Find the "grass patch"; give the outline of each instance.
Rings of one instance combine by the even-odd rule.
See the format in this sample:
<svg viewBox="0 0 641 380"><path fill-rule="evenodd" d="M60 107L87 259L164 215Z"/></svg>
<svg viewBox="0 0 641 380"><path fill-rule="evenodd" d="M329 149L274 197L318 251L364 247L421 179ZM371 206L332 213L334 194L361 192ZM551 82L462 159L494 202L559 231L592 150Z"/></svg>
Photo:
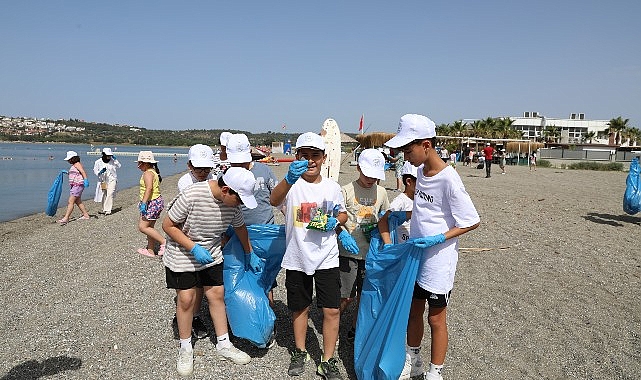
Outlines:
<svg viewBox="0 0 641 380"><path fill-rule="evenodd" d="M578 162L568 165L568 169L588 170L605 171L623 171L623 164L616 162L603 163L593 162L589 162Z"/></svg>
<svg viewBox="0 0 641 380"><path fill-rule="evenodd" d="M550 161L546 160L537 160L537 166L539 167L548 168L553 167L552 163Z"/></svg>

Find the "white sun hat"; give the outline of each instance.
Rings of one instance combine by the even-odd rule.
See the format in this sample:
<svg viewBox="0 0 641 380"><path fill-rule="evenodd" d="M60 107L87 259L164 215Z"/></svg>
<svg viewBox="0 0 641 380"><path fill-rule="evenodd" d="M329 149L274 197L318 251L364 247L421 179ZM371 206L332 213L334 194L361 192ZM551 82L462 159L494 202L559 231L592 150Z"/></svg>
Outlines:
<svg viewBox="0 0 641 380"><path fill-rule="evenodd" d="M224 183L237 193L245 206L249 209L253 209L257 207L257 202L253 193L256 182L254 175L247 169L240 167L231 167L224 173L223 178Z"/></svg>
<svg viewBox="0 0 641 380"><path fill-rule="evenodd" d="M196 144L191 146L188 152L188 159L193 167L200 168L213 168L215 165L213 149L206 145L200 144Z"/></svg>
<svg viewBox="0 0 641 380"><path fill-rule="evenodd" d="M230 136L227 142L226 149L228 161L233 164L237 164L248 163L252 161L251 150L251 146L249 140L245 134L234 134Z"/></svg>

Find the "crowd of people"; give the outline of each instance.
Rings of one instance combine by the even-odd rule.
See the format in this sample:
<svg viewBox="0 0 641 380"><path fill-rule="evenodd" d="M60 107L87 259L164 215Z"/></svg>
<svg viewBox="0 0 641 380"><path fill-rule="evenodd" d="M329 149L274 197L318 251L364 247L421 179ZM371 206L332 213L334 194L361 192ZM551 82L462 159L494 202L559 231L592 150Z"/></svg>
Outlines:
<svg viewBox="0 0 641 380"><path fill-rule="evenodd" d="M247 225L274 224L274 212L282 212L285 220L285 246L281 266L285 271L286 302L291 315L294 340L288 371L289 376L302 376L310 357L305 346L310 306L315 295L317 307L323 311L322 354L316 372L326 379L342 379L335 354L341 316L352 319L346 340L353 342L357 333L358 314L346 315L350 303L357 311L366 273L365 268L372 230L378 229L386 248L392 243L389 227L393 219L398 226L395 232L399 244L410 244L422 250L422 258L412 297L407 329L405 363L399 379L422 376L428 379L441 379L448 341L446 310L452 292L458 255L457 237L478 227L480 218L454 167L448 165L441 149L437 150L435 124L424 115L408 114L400 119L398 133L384 144L394 153L386 158L378 149L364 149L357 158L358 178L343 186L321 175L321 167L327 158L324 139L313 131L301 134L295 142L295 158L283 179L279 180L267 165L252 160L250 143L246 135L224 132L220 137L220 154L215 155L211 147L200 143L189 148L187 167L189 171L177 181L179 194L165 205L160 188L162 178L152 151L140 151L136 163L142 174L140 180L138 229L146 236L147 245L137 250L141 255L161 258L165 268L166 287L175 291L176 308L173 322L179 342L176 369L180 376L193 375L194 341L209 335L200 315L202 299L206 299L215 335L216 352L223 358L240 365L251 362L251 357L233 345L229 337L224 291L222 251L227 239L226 232L231 226L245 253L245 270L260 274L266 263L253 252ZM111 213L119 163L108 147L94 165L94 173L98 178L97 192L106 215ZM60 223L66 223L75 205L87 216L80 198L83 189L89 186L87 175L74 152L69 152L71 195L67 212ZM378 184L385 176L385 161L394 162L399 195L390 202L386 189ZM420 355L426 311L431 334L430 364L425 366ZM164 236L154 227L163 210L165 215L161 222ZM273 291L266 294L273 306Z"/></svg>

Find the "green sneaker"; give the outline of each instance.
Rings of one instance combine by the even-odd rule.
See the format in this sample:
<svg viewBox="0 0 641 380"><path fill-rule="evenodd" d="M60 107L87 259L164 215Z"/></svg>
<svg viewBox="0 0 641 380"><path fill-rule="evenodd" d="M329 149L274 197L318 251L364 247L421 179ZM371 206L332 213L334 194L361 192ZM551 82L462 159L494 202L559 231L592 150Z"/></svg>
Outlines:
<svg viewBox="0 0 641 380"><path fill-rule="evenodd" d="M328 361L324 362L323 361L318 365L317 369L317 373L325 379L328 380L341 380L343 379L338 369L338 361L334 358L330 358Z"/></svg>
<svg viewBox="0 0 641 380"><path fill-rule="evenodd" d="M309 354L305 351L301 350L297 348L291 353L290 363L288 373L291 376L298 376L304 373L305 368L305 364L310 358Z"/></svg>

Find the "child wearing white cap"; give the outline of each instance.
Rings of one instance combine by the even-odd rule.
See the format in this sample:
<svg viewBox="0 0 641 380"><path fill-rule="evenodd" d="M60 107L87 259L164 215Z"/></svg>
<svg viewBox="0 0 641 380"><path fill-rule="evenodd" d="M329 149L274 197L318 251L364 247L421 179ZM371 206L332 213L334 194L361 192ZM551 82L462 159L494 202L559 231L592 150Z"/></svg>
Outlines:
<svg viewBox="0 0 641 380"><path fill-rule="evenodd" d="M138 230L147 236L147 247L136 250L140 254L149 257L162 256L165 248L165 239L155 228L155 224L164 208L164 201L161 195L160 188L160 184L162 180L158 166L152 151L140 151L136 161L138 167L143 173L139 182L139 194L140 200L139 205L140 217L138 225ZM160 245L157 254L155 251L156 242Z"/></svg>
<svg viewBox="0 0 641 380"><path fill-rule="evenodd" d="M362 288L365 271L365 256L368 251L371 230L376 227L381 212L387 210L390 204L386 189L376 183L380 180L385 180L385 158L381 152L375 149L365 149L359 154L357 168L360 176L355 180L345 185L341 188L345 202L348 218L345 227L355 240L359 248L359 252L355 254L339 246L340 255L339 260L341 287L341 302L340 309L342 313L351 302L356 301L355 317L358 313L358 305ZM347 334L348 340L353 341L355 337L356 317L352 318L351 328Z"/></svg>
<svg viewBox="0 0 641 380"><path fill-rule="evenodd" d="M201 144L196 144L191 146L188 152L188 160L187 165L190 171L179 179L177 186L180 193L182 191L187 187L195 183L215 178L212 172L213 168L215 167L214 154L213 150L209 146Z"/></svg>
<svg viewBox="0 0 641 380"><path fill-rule="evenodd" d="M402 169L402 180L404 187L404 191L391 201L389 209L391 211L412 211L413 205L414 193L416 185L417 172L417 168L409 162L405 162ZM410 232L410 221L406 221L398 226L397 225L396 234L396 243L402 243L409 240Z"/></svg>
<svg viewBox="0 0 641 380"><path fill-rule="evenodd" d="M102 151L101 157L95 161L93 169L94 174L98 177L99 183L96 190L100 194L95 197L95 201L102 202L103 207L102 214L109 215L111 214L113 206L113 201L116 189L117 181L117 169L121 168L121 164L117 159L110 148L106 147Z"/></svg>
<svg viewBox="0 0 641 380"><path fill-rule="evenodd" d="M410 238L408 242L424 250L414 290L408 323L407 336L407 352L411 367L410 376L422 375L424 371L420 353L420 349L424 328L423 314L428 303L428 320L431 331L431 357L429 370L425 375L425 379L440 380L448 343L446 311L454 281L454 277L458 255L458 236L475 229L480 224L480 218L457 172L440 158L436 150L436 134L434 122L422 115L408 114L401 117L397 135L384 144L403 151L405 160L418 167L413 209L409 212L401 211L388 212L378 224L384 244L391 244L388 219L393 217L402 222L410 220Z"/></svg>
<svg viewBox="0 0 641 380"><path fill-rule="evenodd" d="M316 372L325 378L342 379L334 353L338 335L340 316L340 279L337 237L345 247L349 246L352 251L358 252L358 247L349 233L341 227L348 220L340 185L331 179L320 176L321 167L326 158L324 140L318 134L307 132L299 136L296 142L296 160L291 163L285 180L279 182L272 192L270 200L273 206L284 207L286 236L286 250L282 263L282 268L286 269L287 303L292 315L295 348L292 352L288 372L289 376L298 376L304 373L306 363L310 358L306 348L306 340L309 311L315 285L317 307L323 310L323 354ZM310 223L317 220L314 215L324 214L327 222L318 224Z"/></svg>
<svg viewBox="0 0 641 380"><path fill-rule="evenodd" d="M163 261L165 267L167 287L176 290L177 297L176 310L180 342L177 364L177 371L180 376L190 376L193 372L192 326L194 305L197 288L203 288L204 294L207 298L210 312L217 338L216 350L219 355L238 364L247 364L251 357L233 346L229 338L224 298L223 275L223 261L221 238L229 225L233 227L246 253L250 262L261 262L252 251L247 230L239 207L242 203L250 209L256 207L256 201L253 195L255 178L248 170L241 168L230 168L217 180L198 182L188 187L168 204L167 216L163 221L163 229L168 236Z"/></svg>

